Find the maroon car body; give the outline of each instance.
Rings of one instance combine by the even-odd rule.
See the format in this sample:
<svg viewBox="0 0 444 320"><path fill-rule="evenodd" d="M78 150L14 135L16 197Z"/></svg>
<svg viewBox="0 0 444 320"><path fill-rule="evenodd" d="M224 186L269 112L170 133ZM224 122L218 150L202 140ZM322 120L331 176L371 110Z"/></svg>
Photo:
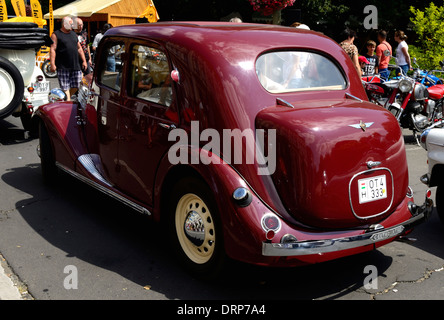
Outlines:
<svg viewBox="0 0 444 320"><path fill-rule="evenodd" d="M387 243L406 233L429 215L433 205L430 199L416 206L408 184L408 170L402 133L396 120L388 111L368 102L362 84L348 56L334 41L316 32L266 25L201 22L177 22L123 26L110 29L100 43L92 84L81 90L78 103L68 102L50 104L39 109L41 124L40 150L44 177L52 180L56 167L166 224L165 231L170 233L184 262L195 271L207 273L221 265L224 256L254 264L272 266L293 266L325 261L370 250ZM219 133L221 138L227 130L265 133L263 156L269 155L268 162L245 160L254 149L246 136L242 149L243 161L230 161L216 148L208 148L208 134ZM111 47L120 51L121 70L105 71ZM289 86L285 73L295 79L297 71L304 70L302 86L294 82ZM152 90L143 98L134 87L141 83ZM189 160L174 164L170 157L181 153ZM359 193L365 186L375 199ZM317 73L312 84L308 85L309 73ZM180 133L187 133L191 140L179 140ZM269 174L258 174L265 163ZM199 141L193 140L193 130L198 130ZM373 188L372 183L381 183L381 189ZM304 60L305 67L293 68ZM170 138L177 128L181 131ZM142 82L143 73L149 75Z"/></svg>

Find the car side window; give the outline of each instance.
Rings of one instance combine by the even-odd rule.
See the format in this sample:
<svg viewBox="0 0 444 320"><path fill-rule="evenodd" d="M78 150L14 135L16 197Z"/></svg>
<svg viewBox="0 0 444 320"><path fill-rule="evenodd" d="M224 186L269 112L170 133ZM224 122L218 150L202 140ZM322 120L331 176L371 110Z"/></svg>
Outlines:
<svg viewBox="0 0 444 320"><path fill-rule="evenodd" d="M169 107L172 101L172 91L170 70L166 54L160 49L143 45L134 45L131 54L131 64L130 69L131 75L128 81L129 89L129 94L134 97Z"/></svg>
<svg viewBox="0 0 444 320"><path fill-rule="evenodd" d="M105 45L102 55L101 62L99 66L100 70L98 77L98 82L103 85L115 90L120 91L121 87L123 67L123 61L122 57L125 52L125 45L122 43L110 41Z"/></svg>

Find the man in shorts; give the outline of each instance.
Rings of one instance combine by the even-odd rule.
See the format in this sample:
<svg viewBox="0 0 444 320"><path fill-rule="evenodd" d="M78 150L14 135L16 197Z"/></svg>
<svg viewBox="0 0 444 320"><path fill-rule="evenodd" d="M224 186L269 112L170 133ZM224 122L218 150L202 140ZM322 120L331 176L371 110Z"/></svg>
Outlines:
<svg viewBox="0 0 444 320"><path fill-rule="evenodd" d="M76 93L83 76L82 70L86 70L87 64L83 50L78 40L77 34L73 30L73 21L71 17L67 16L62 19L62 25L60 29L55 31L51 36L53 43L50 48L50 59L51 71L53 72L57 71L60 86L65 93L69 102L72 95ZM80 61L82 61L82 65L80 65Z"/></svg>

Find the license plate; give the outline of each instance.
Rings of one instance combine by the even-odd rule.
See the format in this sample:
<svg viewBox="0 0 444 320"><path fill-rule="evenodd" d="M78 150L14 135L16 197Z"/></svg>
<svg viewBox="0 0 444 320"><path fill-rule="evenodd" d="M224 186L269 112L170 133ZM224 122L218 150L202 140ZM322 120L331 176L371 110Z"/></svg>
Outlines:
<svg viewBox="0 0 444 320"><path fill-rule="evenodd" d="M41 82L31 83L31 85L34 89L35 94L36 93L49 92L49 82L47 81L43 81Z"/></svg>
<svg viewBox="0 0 444 320"><path fill-rule="evenodd" d="M370 239L375 242L383 240L388 239L397 235L398 235L403 232L404 228L403 226L399 226L397 227L379 232L372 235Z"/></svg>
<svg viewBox="0 0 444 320"><path fill-rule="evenodd" d="M379 200L387 198L387 190L386 175L381 175L375 177L363 179L358 180L358 184L359 202L360 204Z"/></svg>

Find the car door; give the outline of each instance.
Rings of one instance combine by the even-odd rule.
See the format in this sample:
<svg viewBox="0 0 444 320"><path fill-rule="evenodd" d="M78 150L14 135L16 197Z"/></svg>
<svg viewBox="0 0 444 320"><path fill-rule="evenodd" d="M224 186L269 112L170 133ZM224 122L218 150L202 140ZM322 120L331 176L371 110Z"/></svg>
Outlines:
<svg viewBox="0 0 444 320"><path fill-rule="evenodd" d="M119 175L118 188L135 199L150 205L153 203L153 190L156 170L161 159L167 152L169 148L176 141L168 141L168 133L177 126L179 120L173 84L171 80L171 65L164 50L157 44L139 42L132 44L128 49L128 62L126 92L121 109L120 122L120 136L118 158Z"/></svg>
<svg viewBox="0 0 444 320"><path fill-rule="evenodd" d="M117 162L118 156L119 134L119 121L121 110L122 98L121 96L124 65L120 57L124 56L125 49L125 45L123 40L111 38L103 38L104 43L96 60L96 66L97 70L94 89L98 100L97 105L97 121L99 145L99 153L104 171L105 178L114 185L117 180L118 172Z"/></svg>

